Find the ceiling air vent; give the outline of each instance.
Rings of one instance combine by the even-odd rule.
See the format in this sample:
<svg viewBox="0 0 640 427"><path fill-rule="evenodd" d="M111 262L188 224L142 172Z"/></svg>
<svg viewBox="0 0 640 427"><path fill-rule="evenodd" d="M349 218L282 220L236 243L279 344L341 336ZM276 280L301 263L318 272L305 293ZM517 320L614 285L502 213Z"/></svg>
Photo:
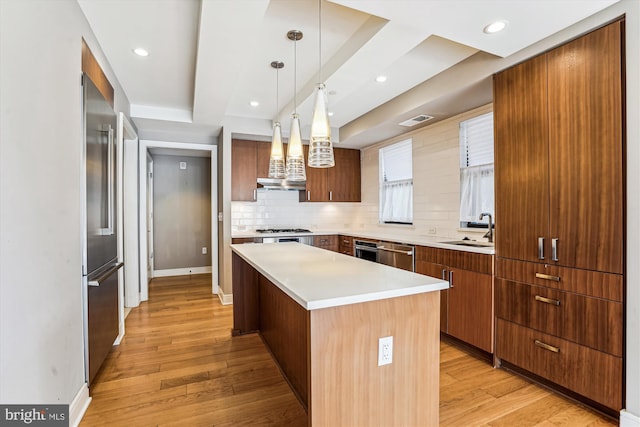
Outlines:
<svg viewBox="0 0 640 427"><path fill-rule="evenodd" d="M433 119L433 116L426 115L422 114L424 115L419 115L403 122L399 123L399 125L407 127L411 127L421 123L423 123L429 120Z"/></svg>

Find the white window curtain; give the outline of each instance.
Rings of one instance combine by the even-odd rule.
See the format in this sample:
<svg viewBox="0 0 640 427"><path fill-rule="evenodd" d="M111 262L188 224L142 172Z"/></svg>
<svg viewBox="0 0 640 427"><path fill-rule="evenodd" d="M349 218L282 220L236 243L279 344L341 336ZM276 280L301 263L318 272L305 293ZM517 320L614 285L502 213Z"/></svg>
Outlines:
<svg viewBox="0 0 640 427"><path fill-rule="evenodd" d="M479 222L479 215L483 212L487 212L493 215L494 207L494 168L492 164L462 168L460 171L461 195L460 222Z"/></svg>
<svg viewBox="0 0 640 427"><path fill-rule="evenodd" d="M408 139L379 149L380 173L380 202L379 209L381 223L406 223L411 224L413 220L413 186L412 163L412 140Z"/></svg>
<svg viewBox="0 0 640 427"><path fill-rule="evenodd" d="M412 223L413 201L413 192L412 179L405 180L389 181L381 183L380 206L380 218L382 222L393 222Z"/></svg>

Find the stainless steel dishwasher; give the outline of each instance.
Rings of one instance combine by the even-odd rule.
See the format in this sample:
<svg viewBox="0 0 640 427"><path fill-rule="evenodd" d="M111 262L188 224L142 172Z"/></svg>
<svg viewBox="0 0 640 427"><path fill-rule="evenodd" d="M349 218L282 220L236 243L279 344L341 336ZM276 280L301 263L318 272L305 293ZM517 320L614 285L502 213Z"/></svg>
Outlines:
<svg viewBox="0 0 640 427"><path fill-rule="evenodd" d="M415 268L414 258L415 248L414 246L410 245L379 241L377 244L378 258L378 262L387 265L414 272Z"/></svg>

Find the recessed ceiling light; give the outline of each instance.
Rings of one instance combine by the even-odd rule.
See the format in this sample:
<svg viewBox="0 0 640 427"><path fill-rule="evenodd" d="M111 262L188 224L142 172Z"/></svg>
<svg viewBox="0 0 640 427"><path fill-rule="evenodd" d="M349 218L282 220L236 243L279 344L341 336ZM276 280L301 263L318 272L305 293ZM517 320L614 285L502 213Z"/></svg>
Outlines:
<svg viewBox="0 0 640 427"><path fill-rule="evenodd" d="M255 107L259 106L259 102L257 101L251 101L250 103L251 107Z"/></svg>
<svg viewBox="0 0 640 427"><path fill-rule="evenodd" d="M492 23L484 27L483 31L488 34L491 34L499 32L505 29L507 25L507 21L503 20L499 20Z"/></svg>
<svg viewBox="0 0 640 427"><path fill-rule="evenodd" d="M379 76L377 76L375 80L377 81L375 82L381 83L386 82L387 78L387 76L381 75Z"/></svg>
<svg viewBox="0 0 640 427"><path fill-rule="evenodd" d="M136 55L144 57L149 56L149 52L143 48L137 48L132 51L136 54Z"/></svg>
<svg viewBox="0 0 640 427"><path fill-rule="evenodd" d="M329 116L333 116L335 114L331 111L329 111L328 114Z"/></svg>

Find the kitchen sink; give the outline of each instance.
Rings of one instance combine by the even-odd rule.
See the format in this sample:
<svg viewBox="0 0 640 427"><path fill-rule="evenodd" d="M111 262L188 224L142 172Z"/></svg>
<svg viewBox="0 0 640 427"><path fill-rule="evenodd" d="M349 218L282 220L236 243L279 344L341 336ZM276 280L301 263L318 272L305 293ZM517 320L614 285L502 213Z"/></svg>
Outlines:
<svg viewBox="0 0 640 427"><path fill-rule="evenodd" d="M467 240L459 240L457 241L450 241L442 242L440 243L462 246L474 247L485 248L483 247L489 248L493 248L494 244L492 243Z"/></svg>

